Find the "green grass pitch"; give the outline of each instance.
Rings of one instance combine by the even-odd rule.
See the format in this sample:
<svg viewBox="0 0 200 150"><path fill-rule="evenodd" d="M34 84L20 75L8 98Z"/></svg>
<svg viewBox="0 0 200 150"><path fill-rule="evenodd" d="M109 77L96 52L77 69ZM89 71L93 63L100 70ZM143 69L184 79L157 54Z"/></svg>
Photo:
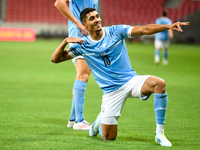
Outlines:
<svg viewBox="0 0 200 150"><path fill-rule="evenodd" d="M128 99L125 104L118 125L118 135L116 141L103 141L99 135L95 138L88 137L88 131L77 131L67 128L66 125L70 114L72 89L75 78L75 69L71 61L55 64L50 62L51 55L55 49L62 40L45 40L39 39L32 43L24 42L0 42L0 149L6 150L41 149L63 149L68 150L72 149L109 150L113 149L118 150L130 150L134 149L143 150L158 150L166 148L155 144L154 140L155 126L155 121L153 103L153 96L148 100L144 102L137 99ZM134 70L139 74L151 74L163 78L167 84L168 99L169 99L165 128L165 134L173 145L170 149L193 150L200 149L200 45L176 44L171 44L169 51L169 66L164 66L160 65L156 66L154 63L154 44L149 44L127 43L130 59ZM87 86L84 115L86 120L92 124L100 110L102 92L96 83L92 74L91 75Z"/></svg>

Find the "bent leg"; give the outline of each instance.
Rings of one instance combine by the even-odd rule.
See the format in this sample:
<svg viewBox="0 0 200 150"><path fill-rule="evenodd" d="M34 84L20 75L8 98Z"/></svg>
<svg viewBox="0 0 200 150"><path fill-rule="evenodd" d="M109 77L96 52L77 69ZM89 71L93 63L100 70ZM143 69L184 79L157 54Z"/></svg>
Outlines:
<svg viewBox="0 0 200 150"><path fill-rule="evenodd" d="M162 146L172 146L171 142L165 137L164 132L164 125L166 116L166 112L168 104L168 99L165 85L166 85L165 81L159 78L152 76L145 81L145 82L141 90L141 93L144 95L148 95L152 93L154 93L154 106L156 122L156 132L155 139L156 143L160 144Z"/></svg>
<svg viewBox="0 0 200 150"><path fill-rule="evenodd" d="M103 134L103 140L115 140L117 136L117 124L115 125L109 125L103 124L101 123L102 130Z"/></svg>
<svg viewBox="0 0 200 150"><path fill-rule="evenodd" d="M157 124L164 124L165 122L166 111L168 103L168 99L165 85L166 85L165 81L164 80L157 77L151 76L145 82L141 90L141 93L144 95L148 95L152 93L154 93L154 106L156 121Z"/></svg>
<svg viewBox="0 0 200 150"><path fill-rule="evenodd" d="M102 118L101 119L101 125L99 127L100 129L99 130L101 135L104 141L105 140L115 140L117 136L117 128L118 118L120 117L111 116L110 117Z"/></svg>
<svg viewBox="0 0 200 150"><path fill-rule="evenodd" d="M165 93L166 89L165 85L166 87L166 85L165 81L162 79L154 76L150 76L144 83L142 87L141 92L143 95L150 95L152 93L162 94Z"/></svg>
<svg viewBox="0 0 200 150"><path fill-rule="evenodd" d="M119 117L108 117L103 119L103 123L102 124L101 114L102 113L98 114L97 118L96 119L91 126L90 130L89 131L89 136L97 136L97 135L99 132L103 140L115 140L117 136L117 118Z"/></svg>

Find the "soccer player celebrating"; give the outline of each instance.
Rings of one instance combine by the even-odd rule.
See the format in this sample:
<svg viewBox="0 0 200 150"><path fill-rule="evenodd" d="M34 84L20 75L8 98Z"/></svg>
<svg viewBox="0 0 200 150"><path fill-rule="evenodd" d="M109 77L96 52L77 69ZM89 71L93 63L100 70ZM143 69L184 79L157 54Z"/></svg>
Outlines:
<svg viewBox="0 0 200 150"><path fill-rule="evenodd" d="M92 136L96 136L99 132L104 140L115 140L117 136L117 129L118 119L121 115L122 108L127 98L139 98L145 101L154 92L154 105L156 121L156 132L155 139L157 143L163 146L172 146L171 142L164 136L164 126L167 107L168 103L168 99L164 80L160 78L150 75L138 75L131 67L125 42L125 38L137 35L152 34L170 29L182 32L181 26L190 24L187 22L178 22L168 25L158 25L152 24L141 26L117 25L109 27L101 27L101 19L97 11L92 8L86 8L81 12L80 16L82 23L90 33L90 35L81 39L74 37L69 37L63 40L63 41L56 49L52 55L51 62L56 63L68 60L80 55L84 57L92 72L98 84L103 91L103 96L101 108L101 112L90 128L89 135ZM65 46L69 43L76 43L68 49L65 51Z"/></svg>
<svg viewBox="0 0 200 150"><path fill-rule="evenodd" d="M72 128L76 130L88 130L90 129L90 125L86 120L85 122L83 114L84 110L85 93L86 87L90 73L91 72L83 56L79 56L72 59L72 60L76 68L76 79L74 83L73 90L73 95L71 111L70 117L68 121L67 127ZM96 9L97 11L98 5L98 0L56 0L55 4L54 4L57 9L68 19L69 19L68 24L68 36L71 37L82 37L83 35L87 36L88 32L86 28L81 23L80 16L80 12L84 9L88 7L92 7ZM69 46L70 47L72 46L72 42ZM67 3L69 3L69 9L67 4Z"/></svg>

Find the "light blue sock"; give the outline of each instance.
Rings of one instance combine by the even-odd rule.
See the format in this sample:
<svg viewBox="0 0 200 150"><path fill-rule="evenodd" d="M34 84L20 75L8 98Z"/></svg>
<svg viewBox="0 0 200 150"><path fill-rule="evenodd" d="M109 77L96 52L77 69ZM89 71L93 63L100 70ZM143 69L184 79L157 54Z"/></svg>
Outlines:
<svg viewBox="0 0 200 150"><path fill-rule="evenodd" d="M155 50L155 56L161 57L160 56L160 50Z"/></svg>
<svg viewBox="0 0 200 150"><path fill-rule="evenodd" d="M103 140L103 134L102 130L101 119L99 122L99 133L101 136Z"/></svg>
<svg viewBox="0 0 200 150"><path fill-rule="evenodd" d="M166 60L167 60L168 54L168 50L164 50L163 59Z"/></svg>
<svg viewBox="0 0 200 150"><path fill-rule="evenodd" d="M166 110L168 105L168 101L167 92L163 93L165 94L160 94L154 93L154 106L156 121L157 124L164 124L165 122Z"/></svg>
<svg viewBox="0 0 200 150"><path fill-rule="evenodd" d="M72 104L70 117L69 120L71 121L75 121L75 103L74 105L75 101L74 103L74 97L72 100Z"/></svg>
<svg viewBox="0 0 200 150"><path fill-rule="evenodd" d="M80 121L84 120L83 113L84 108L85 92L87 83L79 80L75 80L73 91L74 93L74 97L75 113L76 118L75 121L78 122L82 122Z"/></svg>

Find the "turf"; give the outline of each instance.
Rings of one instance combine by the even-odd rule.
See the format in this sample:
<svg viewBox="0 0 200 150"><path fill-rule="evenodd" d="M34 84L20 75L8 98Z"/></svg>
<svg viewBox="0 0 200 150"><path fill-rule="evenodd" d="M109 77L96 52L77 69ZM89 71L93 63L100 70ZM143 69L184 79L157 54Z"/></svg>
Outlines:
<svg viewBox="0 0 200 150"><path fill-rule="evenodd" d="M17 150L30 149L94 149L98 150L102 149L106 150L115 149L123 150L134 149L144 150L157 149L167 149L154 143L155 122L153 104L153 96L148 100L144 102L137 99L128 99L124 106L118 125L118 136L116 141L103 141L99 135L95 138L89 137L87 131L75 131L66 127L68 117L69 118L71 106L71 93L75 76L75 69L71 61L58 64L54 64L50 62L51 55L56 47L63 40L45 40L39 39L32 43L24 42L0 42L0 133L0 149L7 150L13 149ZM200 62L200 45L175 44L171 44L169 52L169 66L154 65L154 48L153 44L127 43L130 58L133 68L139 74L151 74L162 78L166 80L169 101L165 129L166 135L173 145L170 149L192 150L199 149L200 141L200 81L200 70L199 66ZM91 75L87 86L84 116L88 122L92 123L100 111L102 92L95 81L93 75Z"/></svg>

